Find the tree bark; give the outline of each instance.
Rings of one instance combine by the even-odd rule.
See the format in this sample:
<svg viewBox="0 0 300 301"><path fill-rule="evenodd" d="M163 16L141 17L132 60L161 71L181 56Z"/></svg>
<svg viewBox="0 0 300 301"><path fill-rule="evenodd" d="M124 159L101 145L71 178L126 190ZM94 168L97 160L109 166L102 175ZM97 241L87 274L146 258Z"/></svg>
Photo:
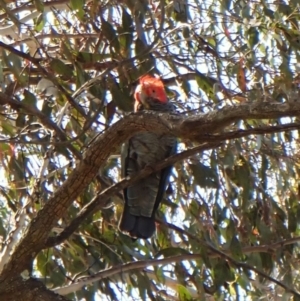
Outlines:
<svg viewBox="0 0 300 301"><path fill-rule="evenodd" d="M7 301L71 301L63 296L59 295L48 289L45 286L41 281L31 278L24 280L20 277L16 278L18 279L14 278L10 283L6 283L6 293L0 293L0 300Z"/></svg>
<svg viewBox="0 0 300 301"><path fill-rule="evenodd" d="M0 295L9 297L12 292L11 286L6 283L12 283L12 279L21 274L33 260L39 251L43 249L48 239L51 230L63 216L66 212L68 208L93 179L98 172L100 167L106 162L109 156L117 150L122 143L138 132L150 131L165 134L172 134L178 137L204 143L210 140L208 135L218 132L226 130L226 126L240 120L253 119L269 119L292 116L296 116L300 114L300 103L279 103L258 102L254 103L246 103L235 106L229 106L205 114L190 116L165 114L152 112L148 112L132 113L113 125L102 134L96 137L92 143L88 146L83 155L83 158L61 187L55 192L53 196L38 213L36 217L32 220L8 261L0 273ZM43 292L42 288L36 284L36 280L32 279L21 284L17 282L19 292L15 293L20 295L15 300L57 300L55 299L39 299L38 294ZM34 288L38 293L31 292L32 297L25 299L22 296L21 289L26 290L25 283L29 286L35 284ZM45 296L42 298L47 298L48 294L44 292ZM0 300L13 300L4 298Z"/></svg>

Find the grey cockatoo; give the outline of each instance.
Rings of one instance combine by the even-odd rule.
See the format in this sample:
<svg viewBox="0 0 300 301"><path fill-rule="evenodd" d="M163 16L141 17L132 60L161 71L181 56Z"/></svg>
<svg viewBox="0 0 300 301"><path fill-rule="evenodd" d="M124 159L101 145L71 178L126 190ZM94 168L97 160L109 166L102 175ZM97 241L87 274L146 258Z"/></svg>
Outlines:
<svg viewBox="0 0 300 301"><path fill-rule="evenodd" d="M125 203L123 213L119 225L119 229L134 238L149 238L155 233L155 213L164 195L172 167L168 167L160 171L156 172L128 187L123 191ZM150 164L154 164L168 157L176 152L176 137L147 132L143 132L136 135L123 145L121 157L122 175L124 177L133 175ZM176 109L168 100L163 84L161 80L152 76L146 75L140 79L139 84L136 89L134 95L135 100L134 111L147 110L152 110L162 112L172 112Z"/></svg>

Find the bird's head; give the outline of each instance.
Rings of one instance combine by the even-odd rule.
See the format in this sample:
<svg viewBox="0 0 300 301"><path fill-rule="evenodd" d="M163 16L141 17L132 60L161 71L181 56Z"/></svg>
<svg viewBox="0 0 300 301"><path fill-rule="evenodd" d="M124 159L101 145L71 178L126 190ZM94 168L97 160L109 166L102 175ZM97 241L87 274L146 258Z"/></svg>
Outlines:
<svg viewBox="0 0 300 301"><path fill-rule="evenodd" d="M151 109L152 104L154 103L158 103L165 104L168 102L167 95L164 88L163 82L158 78L153 77L149 75L144 75L146 76L141 77L134 93L135 102L134 107L134 111L138 111L141 105L146 109Z"/></svg>

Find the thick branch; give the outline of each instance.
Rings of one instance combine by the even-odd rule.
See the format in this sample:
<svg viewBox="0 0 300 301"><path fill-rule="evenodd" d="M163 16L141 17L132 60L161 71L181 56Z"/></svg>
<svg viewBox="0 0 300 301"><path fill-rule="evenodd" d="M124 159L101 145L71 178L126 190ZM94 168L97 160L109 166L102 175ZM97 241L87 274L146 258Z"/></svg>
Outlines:
<svg viewBox="0 0 300 301"><path fill-rule="evenodd" d="M7 287L7 292L3 294L0 294L1 300L10 301L17 301L15 300L22 301L36 300L51 301L68 301L70 300L46 288L42 282L32 278L25 280L18 276L18 279L12 282L6 283Z"/></svg>
<svg viewBox="0 0 300 301"><path fill-rule="evenodd" d="M225 128L228 125L240 120L257 119L271 119L275 118L297 116L300 112L300 103L282 103L259 102L255 103L245 103L234 106L227 106L219 110L215 110L207 114L197 115L184 119L179 125L178 129L180 132L180 136L183 136L192 140L196 139L196 140L200 139L205 141L205 134L209 133L213 133Z"/></svg>
<svg viewBox="0 0 300 301"><path fill-rule="evenodd" d="M29 225L22 239L16 248L9 261L4 268L0 276L0 292L5 290L4 280L22 272L28 264L44 246L53 227L64 214L72 203L77 197L93 179L98 172L99 168L106 162L110 154L116 151L119 146L133 135L139 132L148 131L159 133L170 133L186 139L206 141L207 135L214 133L234 122L243 119L251 119L278 118L288 116L296 116L300 114L300 103L261 103L247 104L247 103L236 106L225 107L222 109L205 114L189 117L165 114L159 114L152 112L143 112L130 114L112 126L102 134L95 138L84 154L83 159L60 188L55 192L53 196L39 212Z"/></svg>
<svg viewBox="0 0 300 301"><path fill-rule="evenodd" d="M149 175L175 163L205 150L215 148L219 146L221 142L230 139L239 138L254 134L258 134L271 133L299 129L300 125L299 123L288 124L268 127L268 126L246 130L241 130L224 133L217 135L206 136L208 140L212 140L215 142L206 143L172 156L162 161L155 164L155 166L149 166L142 170L138 173L131 177L128 177L102 191L96 196L94 197L92 201L83 208L72 222L56 237L49 237L45 245L46 248L52 247L61 243L72 235L78 228L85 219L102 208L106 207L107 200L121 190L146 177Z"/></svg>

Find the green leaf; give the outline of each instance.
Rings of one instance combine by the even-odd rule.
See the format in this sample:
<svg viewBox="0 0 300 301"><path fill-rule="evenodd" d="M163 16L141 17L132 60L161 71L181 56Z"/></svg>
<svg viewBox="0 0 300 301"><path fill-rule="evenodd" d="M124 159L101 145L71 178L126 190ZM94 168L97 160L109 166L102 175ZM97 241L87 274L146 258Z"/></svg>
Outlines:
<svg viewBox="0 0 300 301"><path fill-rule="evenodd" d="M0 60L0 84L2 84L4 79L3 68L3 62L4 61Z"/></svg>
<svg viewBox="0 0 300 301"><path fill-rule="evenodd" d="M90 79L90 77L84 70L81 65L82 64L75 63L74 65L76 72L76 87L77 89L81 87L84 83Z"/></svg>
<svg viewBox="0 0 300 301"><path fill-rule="evenodd" d="M158 267L155 267L155 274L159 283L165 284L165 280L164 267L162 266Z"/></svg>
<svg viewBox="0 0 300 301"><path fill-rule="evenodd" d="M78 18L82 20L84 16L84 12L85 13L83 8L85 3L85 0L71 0L70 3L70 5L73 11L75 11L77 16L78 16Z"/></svg>
<svg viewBox="0 0 300 301"><path fill-rule="evenodd" d="M111 80L110 85L110 91L112 95L113 99L113 100L115 103L121 110L126 111L131 111L133 107L133 102L131 98L129 98L129 95L125 93L122 92L120 88L118 83L114 80Z"/></svg>
<svg viewBox="0 0 300 301"><path fill-rule="evenodd" d="M241 276L240 274L237 280L237 284L241 286L240 287L244 289L245 290L247 290L247 288L249 285L249 278L244 274L246 273L241 273Z"/></svg>
<svg viewBox="0 0 300 301"><path fill-rule="evenodd" d="M251 28L247 31L249 46L252 50L253 48L259 41L259 31L255 28L257 27L249 27Z"/></svg>
<svg viewBox="0 0 300 301"><path fill-rule="evenodd" d="M261 258L262 266L265 271L269 272L273 269L274 263L275 263L273 258L271 257L274 255L267 253L260 253Z"/></svg>
<svg viewBox="0 0 300 301"><path fill-rule="evenodd" d="M232 238L230 245L230 250L233 257L238 260L241 260L243 257L244 256L242 250L241 245L236 235L233 235Z"/></svg>
<svg viewBox="0 0 300 301"><path fill-rule="evenodd" d="M166 248L162 250L157 253L156 252L155 258L157 258L161 256L168 257L179 255L188 254L190 253L186 250L181 248L173 247L169 247L171 248Z"/></svg>
<svg viewBox="0 0 300 301"><path fill-rule="evenodd" d="M12 9L10 9L8 5L5 2L5 0L2 0L0 2L0 6L1 10L2 10L7 14L8 18L6 16L6 19L10 19L14 24L17 32L21 32L20 31L21 24L19 20L16 16ZM10 1L13 2L15 1ZM9 0L6 0L7 1Z"/></svg>
<svg viewBox="0 0 300 301"><path fill-rule="evenodd" d="M22 61L20 57L13 53L9 53L9 55L6 54L6 51L3 50L2 54L3 60L6 65L17 79L18 83L21 85L19 86L24 86L28 81L28 74L27 74L23 72Z"/></svg>
<svg viewBox="0 0 300 301"><path fill-rule="evenodd" d="M251 182L251 178L250 167L248 162L243 156L239 156L239 158L235 165L234 170L234 176L235 177L231 178L235 184L243 188L242 194L244 202L245 201L249 200L249 199L251 195L251 188L250 190Z"/></svg>
<svg viewBox="0 0 300 301"><path fill-rule="evenodd" d="M23 128L25 126L26 122L26 115L24 114L19 114L16 119L16 127L21 128Z"/></svg>
<svg viewBox="0 0 300 301"><path fill-rule="evenodd" d="M191 202L188 208L188 213L189 211L192 215L197 216L198 216L200 209L199 203L195 200L191 200Z"/></svg>
<svg viewBox="0 0 300 301"><path fill-rule="evenodd" d="M118 54L120 50L120 45L118 39L117 34L115 30L111 24L104 19L102 18L101 20L102 24L101 26L102 32L107 39L111 44L112 48L113 46L115 50Z"/></svg>
<svg viewBox="0 0 300 301"><path fill-rule="evenodd" d="M234 274L231 270L227 262L224 261L220 259L216 265L213 268L214 282L217 287L222 286L227 282L231 282L236 279L235 278Z"/></svg>
<svg viewBox="0 0 300 301"><path fill-rule="evenodd" d="M115 239L116 235L115 230L113 229L109 230L111 229L106 229L105 233L102 236L104 241L111 243L113 243Z"/></svg>
<svg viewBox="0 0 300 301"><path fill-rule="evenodd" d="M218 82L214 79L210 77L204 75L199 72L196 72L196 76L195 78L197 82L199 88L203 90L210 98L214 100L215 99L214 90L214 85Z"/></svg>
<svg viewBox="0 0 300 301"><path fill-rule="evenodd" d="M35 22L35 30L38 32L42 31L46 23L46 15L44 13L40 13Z"/></svg>
<svg viewBox="0 0 300 301"><path fill-rule="evenodd" d="M188 22L187 8L187 4L185 2L181 2L179 1L174 3L174 19L178 22L184 22L184 23Z"/></svg>
<svg viewBox="0 0 300 301"><path fill-rule="evenodd" d="M10 136L14 136L16 131L16 127L11 124L12 123L7 122L3 122L1 123L2 133L5 134L6 134Z"/></svg>
<svg viewBox="0 0 300 301"><path fill-rule="evenodd" d="M189 166L195 179L195 183L201 186L202 187L217 188L218 186L218 180L214 170L211 169L211 167L205 165L199 162L197 165L193 164L190 164Z"/></svg>
<svg viewBox="0 0 300 301"><path fill-rule="evenodd" d="M1 207L1 212L2 210L0 217L0 232L1 238L2 236L4 240L5 239L7 234L7 230L3 223L4 220L1 218L6 215L3 209Z"/></svg>
<svg viewBox="0 0 300 301"><path fill-rule="evenodd" d="M44 276L47 274L47 265L51 259L52 253L51 249L46 250L48 251L43 251L39 252L36 258L36 263L38 271Z"/></svg>
<svg viewBox="0 0 300 301"><path fill-rule="evenodd" d="M224 156L222 161L223 161L224 166L232 168L234 165L235 161L235 157L232 150L232 147L229 145L225 152Z"/></svg>
<svg viewBox="0 0 300 301"><path fill-rule="evenodd" d="M230 8L232 1L230 0L222 0L221 2L222 8L228 11Z"/></svg>
<svg viewBox="0 0 300 301"><path fill-rule="evenodd" d="M228 221L228 224L225 230L225 238L227 242L232 241L232 240L236 233L236 229L234 221L231 219L227 219L227 213L228 209L225 207L224 206L223 213L223 219L224 221Z"/></svg>
<svg viewBox="0 0 300 301"><path fill-rule="evenodd" d="M44 12L44 3L40 0L34 0L34 5L37 10L38 11L42 13Z"/></svg>
<svg viewBox="0 0 300 301"><path fill-rule="evenodd" d="M293 209L289 208L288 211L288 231L291 233L295 232L297 228L298 221L297 217L297 213L296 212L295 213Z"/></svg>
<svg viewBox="0 0 300 301"><path fill-rule="evenodd" d="M182 301L187 301L192 300L192 297L188 289L182 285L180 284L178 284L177 287L177 291L179 296L179 300Z"/></svg>
<svg viewBox="0 0 300 301"><path fill-rule="evenodd" d="M139 272L137 273L138 277L137 278L138 288L140 295L143 300L146 300L146 292L149 287L149 280L143 275Z"/></svg>
<svg viewBox="0 0 300 301"><path fill-rule="evenodd" d="M149 73L150 70L154 70L152 69L155 68L155 61L151 55L146 55L146 52L148 48L140 38L137 38L135 42L135 54L137 55L141 55L141 54L145 55L138 58L140 59L144 58L141 68L140 67L141 74Z"/></svg>
<svg viewBox="0 0 300 301"><path fill-rule="evenodd" d="M123 6L122 8L122 20L123 30L129 32L133 32L134 28L133 27L133 21L131 16Z"/></svg>
<svg viewBox="0 0 300 301"><path fill-rule="evenodd" d="M130 48L132 44L133 38L133 33L134 29L133 25L133 21L130 15L124 7L122 7L122 27L119 27L118 32L119 32L119 36L118 37L121 49L121 52L124 57L128 57L130 53Z"/></svg>
<svg viewBox="0 0 300 301"><path fill-rule="evenodd" d="M300 49L300 35L298 30L292 29L289 28L281 24L277 27L280 28L284 34L287 40L289 41L290 45L297 49ZM286 66L287 69L289 69L289 66ZM286 59L285 57L282 58ZM289 57L286 58L289 59Z"/></svg>
<svg viewBox="0 0 300 301"><path fill-rule="evenodd" d="M48 101L44 101L43 103L42 110L41 110L44 115L48 117L52 116L51 115L52 109L53 109L53 105L51 105Z"/></svg>
<svg viewBox="0 0 300 301"><path fill-rule="evenodd" d="M64 40L61 44L61 51L64 57L68 60L73 62L76 58L76 52L73 48L72 50L72 45L71 45L69 40L68 39L64 39Z"/></svg>
<svg viewBox="0 0 300 301"><path fill-rule="evenodd" d="M274 11L273 11L270 9L264 6L264 7L263 11L265 15L272 19L274 19Z"/></svg>
<svg viewBox="0 0 300 301"><path fill-rule="evenodd" d="M293 12L291 7L289 7L291 6L283 3L279 3L278 6L278 11L286 16L290 16Z"/></svg>
<svg viewBox="0 0 300 301"><path fill-rule="evenodd" d="M93 63L112 58L110 54L103 54L93 53L81 51L80 52L78 51L73 50L74 59L78 62L83 63Z"/></svg>
<svg viewBox="0 0 300 301"><path fill-rule="evenodd" d="M50 66L52 70L58 74L63 76L69 79L73 76L73 70L67 65L59 59L55 58L53 58L50 63Z"/></svg>
<svg viewBox="0 0 300 301"><path fill-rule="evenodd" d="M249 4L245 3L245 5L243 5L241 12L242 14L241 15L243 19L250 19L252 15L251 12L251 8Z"/></svg>
<svg viewBox="0 0 300 301"><path fill-rule="evenodd" d="M29 91L30 90L24 89L24 94L23 92L24 99L21 101L25 104L33 107L36 107L37 99L35 95L36 94L34 94Z"/></svg>

